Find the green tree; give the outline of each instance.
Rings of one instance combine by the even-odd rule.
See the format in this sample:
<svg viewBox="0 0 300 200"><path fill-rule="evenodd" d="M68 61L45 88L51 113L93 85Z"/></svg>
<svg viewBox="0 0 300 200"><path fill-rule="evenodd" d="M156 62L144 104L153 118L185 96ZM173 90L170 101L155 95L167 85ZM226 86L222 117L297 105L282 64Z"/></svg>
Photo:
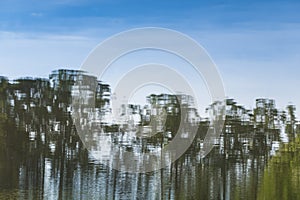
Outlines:
<svg viewBox="0 0 300 200"><path fill-rule="evenodd" d="M259 192L258 199L286 200L293 199L300 199L300 181L299 177L300 173L300 137L297 137L294 142L287 144L283 144L280 148L280 150L276 156L272 157L268 164L267 168L265 169Z"/></svg>

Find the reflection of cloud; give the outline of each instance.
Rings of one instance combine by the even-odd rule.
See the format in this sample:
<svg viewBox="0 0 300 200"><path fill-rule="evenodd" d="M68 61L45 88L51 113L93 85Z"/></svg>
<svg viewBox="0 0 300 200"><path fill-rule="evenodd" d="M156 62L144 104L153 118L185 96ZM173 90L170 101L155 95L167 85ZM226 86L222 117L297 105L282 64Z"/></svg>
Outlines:
<svg viewBox="0 0 300 200"><path fill-rule="evenodd" d="M43 13L37 12L32 12L30 15L34 17L39 17L43 16Z"/></svg>
<svg viewBox="0 0 300 200"><path fill-rule="evenodd" d="M54 0L50 1L52 3L50 4L56 5L54 4L59 5L80 5L89 4L94 2L95 3L104 2L107 0L88 0L90 1L82 0Z"/></svg>
<svg viewBox="0 0 300 200"><path fill-rule="evenodd" d="M69 68L78 69L81 63L85 58L89 52L97 43L96 41L83 37L79 37L72 35L39 35L37 34L33 35L25 33L5 32L0 32L0 69L1 75L7 76L11 79L26 76L26 75L47 77L50 71L54 70L56 68Z"/></svg>
<svg viewBox="0 0 300 200"><path fill-rule="evenodd" d="M247 105L252 105L254 98L258 96L271 97L277 99L278 106L283 107L290 101L299 102L300 96L294 92L296 85L299 85L299 67L300 59L299 58L300 26L286 26L280 25L277 29L271 30L264 30L254 26L249 27L249 29L238 29L226 30L222 29L208 30L186 30L185 32L190 34L205 47L219 67L222 74L228 95L232 96ZM57 32L53 34L26 33L18 32L0 31L0 67L1 75L7 75L11 77L17 77L25 75L23 74L38 76L46 75L55 68L68 67L77 69L91 50L102 40L104 36L108 36L113 32L118 32L118 30L108 30L107 26L99 28L92 28L71 33L67 32L61 35ZM156 54L146 57L142 54L138 54L134 57L129 55L114 64L118 71L112 71L111 77L107 77L115 80L116 74L121 73L126 69L126 66L134 66L141 64L140 61L150 62L152 58L158 58L160 62L174 66L176 60L172 57L164 57L161 51ZM187 74L189 79L193 80L193 73L189 73L188 66L184 67L184 63L180 63L180 68ZM106 18L96 18L102 22ZM143 58L141 61L136 58ZM167 62L169 60L175 62Z"/></svg>
<svg viewBox="0 0 300 200"><path fill-rule="evenodd" d="M195 30L190 31L192 35L196 35L196 39L201 42L211 55L219 68L224 81L227 95L231 96L247 105L252 105L256 97L267 97L276 99L276 102L279 107L285 107L290 100L298 104L300 97L296 91L296 85L299 85L299 69L300 59L299 55L300 49L300 29L299 25L291 26L287 24L277 23L276 28L271 29L263 28L257 25L252 25L247 28L243 27L232 29L219 29L195 32Z"/></svg>

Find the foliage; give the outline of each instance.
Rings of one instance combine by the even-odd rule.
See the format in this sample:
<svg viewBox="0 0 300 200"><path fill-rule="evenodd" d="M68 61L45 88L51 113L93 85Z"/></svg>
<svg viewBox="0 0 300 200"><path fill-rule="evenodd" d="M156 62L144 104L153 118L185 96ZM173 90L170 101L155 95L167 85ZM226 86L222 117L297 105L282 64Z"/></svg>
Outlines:
<svg viewBox="0 0 300 200"><path fill-rule="evenodd" d="M300 199L300 189L299 191L300 185L300 137L298 137L292 142L287 144L283 144L280 149L279 153L270 160L267 167L264 172L264 175L261 184L261 188L259 192L258 199L286 200L291 199Z"/></svg>

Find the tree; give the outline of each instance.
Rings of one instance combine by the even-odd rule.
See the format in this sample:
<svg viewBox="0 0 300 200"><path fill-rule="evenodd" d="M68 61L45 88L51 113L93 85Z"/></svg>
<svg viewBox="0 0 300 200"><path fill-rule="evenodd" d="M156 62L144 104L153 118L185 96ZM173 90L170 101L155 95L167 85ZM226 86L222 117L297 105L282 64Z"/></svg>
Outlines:
<svg viewBox="0 0 300 200"><path fill-rule="evenodd" d="M296 116L295 111L296 113L296 106L294 105L288 105L287 108L287 121L286 132L290 134L294 134L295 132Z"/></svg>

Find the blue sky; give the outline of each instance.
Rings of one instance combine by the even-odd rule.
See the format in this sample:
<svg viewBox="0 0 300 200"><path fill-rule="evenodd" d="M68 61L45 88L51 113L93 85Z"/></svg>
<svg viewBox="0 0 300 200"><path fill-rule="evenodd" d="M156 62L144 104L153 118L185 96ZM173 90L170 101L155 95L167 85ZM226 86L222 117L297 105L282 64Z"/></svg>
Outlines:
<svg viewBox="0 0 300 200"><path fill-rule="evenodd" d="M113 34L133 28L149 26L156 26L174 29L187 34L198 41L209 53L217 65L223 78L227 95L235 98L241 103L252 107L255 97L268 97L276 99L278 106L283 107L290 102L294 103L300 108L300 94L297 94L297 89L300 84L300 2L296 0L280 1L235 0L205 1L166 1L142 0L136 1L118 0L114 1L104 0L51 0L0 0L0 74L7 76L12 79L22 76L41 76L46 77L53 70L59 68L78 68L89 53L97 44Z"/></svg>

